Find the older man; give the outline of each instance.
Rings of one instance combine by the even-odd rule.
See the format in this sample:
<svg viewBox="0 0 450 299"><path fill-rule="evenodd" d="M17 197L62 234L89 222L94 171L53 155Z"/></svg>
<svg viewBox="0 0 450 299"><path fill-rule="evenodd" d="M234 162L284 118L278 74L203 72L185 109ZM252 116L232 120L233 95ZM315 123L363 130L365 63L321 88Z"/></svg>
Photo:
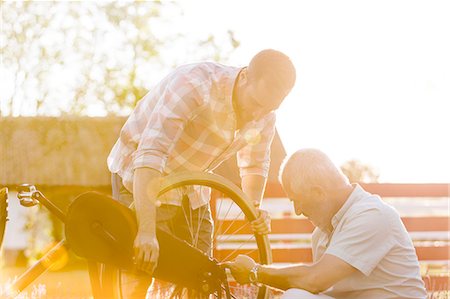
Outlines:
<svg viewBox="0 0 450 299"><path fill-rule="evenodd" d="M367 192L358 184L350 184L348 180L323 152L313 149L304 149L298 151L288 159L282 170L281 179L284 190L293 203L296 214L306 216L316 227L312 235L313 263L309 265L297 264L284 267L269 266L256 264L251 258L242 255L237 257L235 261L227 264L235 278L241 283L263 284L286 291L282 299L301 298L377 298L426 298L427 294L421 279L418 260L411 240L398 214L393 208L382 201L380 197Z"/></svg>

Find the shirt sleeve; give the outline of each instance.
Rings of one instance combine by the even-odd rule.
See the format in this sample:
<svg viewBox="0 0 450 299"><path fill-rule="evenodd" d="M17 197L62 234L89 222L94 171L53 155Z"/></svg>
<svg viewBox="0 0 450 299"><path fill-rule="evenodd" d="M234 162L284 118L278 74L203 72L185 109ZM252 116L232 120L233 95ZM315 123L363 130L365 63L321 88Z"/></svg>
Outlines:
<svg viewBox="0 0 450 299"><path fill-rule="evenodd" d="M165 86L160 92L159 98L155 106L149 111L148 120L137 148L133 155L133 169L144 167L148 167L163 172L169 156L189 120L199 113L204 104L201 89L205 87L200 84L194 84L184 75L174 79Z"/></svg>
<svg viewBox="0 0 450 299"><path fill-rule="evenodd" d="M347 219L339 233L333 235L330 244L325 253L333 255L343 260L367 276L371 273L376 266L387 254L393 246L394 242L391 230L392 217L389 213L385 213L378 208L372 208L357 214L351 218Z"/></svg>
<svg viewBox="0 0 450 299"><path fill-rule="evenodd" d="M268 176L270 164L270 153L272 141L275 133L275 125L276 117L273 112L267 116L263 123L263 126L249 129L244 133L244 138L246 141L247 145L237 152L237 161L240 172L240 176L243 177L247 175L260 175L264 177Z"/></svg>

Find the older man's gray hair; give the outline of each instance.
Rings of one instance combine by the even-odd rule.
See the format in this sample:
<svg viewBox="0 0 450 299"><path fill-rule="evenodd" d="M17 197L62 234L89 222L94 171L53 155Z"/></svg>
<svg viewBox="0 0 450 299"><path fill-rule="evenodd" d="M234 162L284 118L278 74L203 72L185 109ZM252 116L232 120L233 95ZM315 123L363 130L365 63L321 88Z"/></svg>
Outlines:
<svg viewBox="0 0 450 299"><path fill-rule="evenodd" d="M280 180L283 185L284 189L296 194L300 193L310 187L315 185L319 185L327 189L339 186L341 186L348 183L348 179L336 165L331 160L328 156L319 150L315 149L302 149L297 151L284 161L280 173Z"/></svg>

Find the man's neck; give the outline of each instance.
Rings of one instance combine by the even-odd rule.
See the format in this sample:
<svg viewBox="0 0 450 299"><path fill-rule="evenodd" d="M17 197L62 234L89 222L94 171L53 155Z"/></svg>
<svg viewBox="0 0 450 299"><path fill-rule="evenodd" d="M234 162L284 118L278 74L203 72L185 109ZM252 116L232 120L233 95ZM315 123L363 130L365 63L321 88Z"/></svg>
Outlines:
<svg viewBox="0 0 450 299"><path fill-rule="evenodd" d="M336 206L336 210L334 211L334 215L339 211L348 199L353 191L355 187L350 184L347 184L341 188L337 189L335 195L336 193L336 201L337 205Z"/></svg>
<svg viewBox="0 0 450 299"><path fill-rule="evenodd" d="M343 206L350 196L353 191L354 187L350 184L346 184L346 185L342 187L335 190L334 189L335 198L331 201L335 203L331 211L330 216L329 222L326 230L330 233L333 231L332 220L333 218L339 211Z"/></svg>

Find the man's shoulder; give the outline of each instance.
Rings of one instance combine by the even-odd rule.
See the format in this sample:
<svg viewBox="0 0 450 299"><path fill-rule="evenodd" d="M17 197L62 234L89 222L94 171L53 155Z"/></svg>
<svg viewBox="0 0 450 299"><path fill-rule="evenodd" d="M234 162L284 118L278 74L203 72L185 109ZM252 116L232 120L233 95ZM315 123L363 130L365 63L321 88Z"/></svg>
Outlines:
<svg viewBox="0 0 450 299"><path fill-rule="evenodd" d="M187 82L190 82L195 85L208 83L213 84L220 82L232 82L241 68L237 67L229 66L225 65L215 62L205 61L207 62L201 62L186 64L182 65L178 67L169 74L169 78L173 79L177 78Z"/></svg>
<svg viewBox="0 0 450 299"><path fill-rule="evenodd" d="M383 201L381 197L377 195L367 193L356 201L349 209L346 214L347 219L363 218L365 223L369 224L372 223L379 223L379 225L386 224L387 226L391 225L396 222L400 219L399 213L390 205Z"/></svg>
<svg viewBox="0 0 450 299"><path fill-rule="evenodd" d="M201 62L198 62L180 65L173 71L178 72L193 72L197 71L204 72L222 72L235 69L235 67L229 66L215 62L209 61L205 61Z"/></svg>

